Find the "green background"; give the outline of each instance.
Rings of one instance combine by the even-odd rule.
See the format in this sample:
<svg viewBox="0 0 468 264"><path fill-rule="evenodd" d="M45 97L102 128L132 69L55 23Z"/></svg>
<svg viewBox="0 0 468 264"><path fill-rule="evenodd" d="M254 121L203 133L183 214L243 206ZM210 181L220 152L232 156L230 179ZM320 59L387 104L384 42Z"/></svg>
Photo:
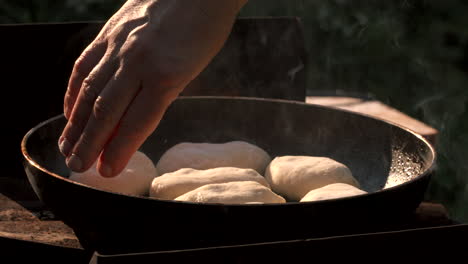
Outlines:
<svg viewBox="0 0 468 264"><path fill-rule="evenodd" d="M438 129L440 134L436 148L438 152L437 172L426 194L426 200L443 203L447 207L452 217L459 221L468 222L468 114L468 15L468 4L461 0L430 1L418 0L399 0L389 1L367 0L333 0L323 1L251 0L241 12L240 16L297 16L302 19L309 58L309 66L307 70L307 93L312 94L325 91L338 94L356 94L369 95ZM0 0L0 23L21 23L107 20L120 6L124 1L84 0Z"/></svg>

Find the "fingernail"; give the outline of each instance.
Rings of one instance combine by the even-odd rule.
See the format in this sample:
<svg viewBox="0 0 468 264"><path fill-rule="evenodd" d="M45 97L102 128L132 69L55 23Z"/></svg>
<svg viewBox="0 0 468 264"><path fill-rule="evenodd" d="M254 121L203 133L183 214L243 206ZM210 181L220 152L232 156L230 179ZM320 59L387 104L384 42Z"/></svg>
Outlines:
<svg viewBox="0 0 468 264"><path fill-rule="evenodd" d="M82 167L82 161L80 159L76 154L72 154L68 160L67 161L67 166L73 171L77 171L77 172L81 171Z"/></svg>
<svg viewBox="0 0 468 264"><path fill-rule="evenodd" d="M101 176L106 177L112 177L112 168L109 166L105 164L102 164L101 167Z"/></svg>
<svg viewBox="0 0 468 264"><path fill-rule="evenodd" d="M68 155L71 150L71 145L66 138L62 137L61 137L59 141L59 147L60 151L64 156L68 156Z"/></svg>

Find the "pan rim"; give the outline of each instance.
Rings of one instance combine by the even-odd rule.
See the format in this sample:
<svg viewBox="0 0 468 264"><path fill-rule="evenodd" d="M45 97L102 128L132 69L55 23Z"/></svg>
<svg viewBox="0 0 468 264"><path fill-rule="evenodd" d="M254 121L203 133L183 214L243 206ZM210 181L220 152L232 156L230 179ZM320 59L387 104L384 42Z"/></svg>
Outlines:
<svg viewBox="0 0 468 264"><path fill-rule="evenodd" d="M133 195L101 189L74 181L51 171L42 166L33 159L29 153L27 147L28 140L34 133L47 124L60 119L64 118L64 113L60 114L47 119L39 123L28 131L23 137L21 144L21 151L24 159L32 166L46 174L60 180L96 191L110 194L114 194L135 199L143 199L151 201L156 201L162 203L172 203L196 206L200 207L204 206L209 207L213 206L218 207L260 207L283 206L297 206L307 204L322 204L333 203L341 201L360 199L371 195L373 196L382 193L387 193L393 190L412 184L429 176L435 170L437 158L437 154L434 147L426 138L414 131L408 128L394 122L371 116L367 114L359 113L333 106L326 106L291 100L254 97L228 96L180 96L175 100L195 100L204 99L227 100L237 100L267 102L299 105L307 107L313 107L325 109L332 109L336 111L345 112L349 114L372 119L378 122L384 123L403 130L422 141L428 147L432 157L429 161L431 165L426 169L414 178L394 186L368 193L345 197L316 201L298 202L294 201L283 203L247 204L233 204L211 203L202 203L168 200L159 199L146 196Z"/></svg>

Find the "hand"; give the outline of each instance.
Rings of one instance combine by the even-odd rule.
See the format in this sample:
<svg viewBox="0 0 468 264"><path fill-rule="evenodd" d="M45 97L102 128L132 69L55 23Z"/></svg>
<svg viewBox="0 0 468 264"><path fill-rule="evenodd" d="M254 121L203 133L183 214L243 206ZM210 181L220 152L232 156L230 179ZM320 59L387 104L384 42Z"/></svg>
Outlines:
<svg viewBox="0 0 468 264"><path fill-rule="evenodd" d="M200 73L221 48L230 32L237 13L246 0L201 0L197 1L169 0L128 0L117 13L110 18L94 41L88 46L77 60L72 71L64 101L64 112L68 122L59 140L60 151L66 156L67 166L74 171L82 172L88 169L98 159L97 168L102 176L113 177L122 171L133 154L156 128L167 108L190 81Z"/></svg>

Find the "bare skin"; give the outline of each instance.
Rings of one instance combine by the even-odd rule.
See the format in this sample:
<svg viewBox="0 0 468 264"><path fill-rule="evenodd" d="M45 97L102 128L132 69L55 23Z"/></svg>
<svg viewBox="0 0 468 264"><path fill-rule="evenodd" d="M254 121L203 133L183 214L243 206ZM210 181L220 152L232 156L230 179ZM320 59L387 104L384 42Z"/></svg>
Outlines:
<svg viewBox="0 0 468 264"><path fill-rule="evenodd" d="M169 105L173 102L186 85L198 75L219 51L230 33L233 23L238 12L247 0L128 0L109 20L96 38L83 52L76 62L72 71L64 101L64 112L68 122L59 140L59 147L70 169L77 172L82 172L90 168L96 160L99 173L105 177L113 177L123 170L131 157L156 128Z"/></svg>

